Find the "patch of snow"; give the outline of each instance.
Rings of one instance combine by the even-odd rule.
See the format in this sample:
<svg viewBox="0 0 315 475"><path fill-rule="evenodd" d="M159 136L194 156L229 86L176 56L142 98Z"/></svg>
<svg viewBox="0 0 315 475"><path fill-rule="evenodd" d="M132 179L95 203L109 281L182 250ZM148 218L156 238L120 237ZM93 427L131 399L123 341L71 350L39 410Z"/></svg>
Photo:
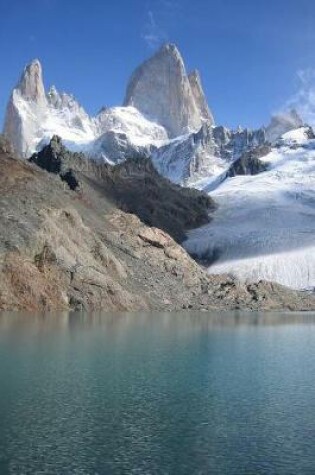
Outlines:
<svg viewBox="0 0 315 475"><path fill-rule="evenodd" d="M145 117L134 107L129 106L127 107L115 107L103 110L96 118L99 134L103 133L107 131L111 131L117 133L122 133L127 135L131 143L137 146L146 146L150 145L161 146L167 142L168 142L168 137L165 129L157 123L150 121Z"/></svg>
<svg viewBox="0 0 315 475"><path fill-rule="evenodd" d="M301 144L307 142L308 139L307 134L307 129L306 127L302 127L288 132L282 135L281 139L285 142L289 143L293 142L297 142Z"/></svg>

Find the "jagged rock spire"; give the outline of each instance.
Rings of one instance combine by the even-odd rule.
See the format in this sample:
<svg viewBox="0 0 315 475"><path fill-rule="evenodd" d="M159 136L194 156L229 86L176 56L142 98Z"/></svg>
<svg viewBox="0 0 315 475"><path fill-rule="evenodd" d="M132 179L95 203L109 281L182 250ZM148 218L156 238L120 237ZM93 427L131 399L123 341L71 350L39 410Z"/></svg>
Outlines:
<svg viewBox="0 0 315 475"><path fill-rule="evenodd" d="M42 68L40 61L36 59L29 63L25 68L22 74L19 82L16 88L19 90L23 98L29 100L39 103L42 102L46 102L46 98L44 85L43 81Z"/></svg>
<svg viewBox="0 0 315 475"><path fill-rule="evenodd" d="M29 151L29 145L32 140L37 134L39 125L42 121L46 111L47 106L47 102L43 80L42 69L40 62L36 59L25 67L18 83L14 89L11 95L7 106L4 125L4 134L11 143L16 154L24 157L28 155ZM24 112L22 114L21 104L24 101L32 113Z"/></svg>
<svg viewBox="0 0 315 475"><path fill-rule="evenodd" d="M174 137L193 130L197 130L201 127L203 118L209 119L210 115L207 109L205 98L200 81L194 81L192 76L193 87L190 82L181 54L174 44L166 44L152 57L137 68L132 76L128 86L124 104L127 106L134 106L150 119L156 121L166 128L170 136Z"/></svg>

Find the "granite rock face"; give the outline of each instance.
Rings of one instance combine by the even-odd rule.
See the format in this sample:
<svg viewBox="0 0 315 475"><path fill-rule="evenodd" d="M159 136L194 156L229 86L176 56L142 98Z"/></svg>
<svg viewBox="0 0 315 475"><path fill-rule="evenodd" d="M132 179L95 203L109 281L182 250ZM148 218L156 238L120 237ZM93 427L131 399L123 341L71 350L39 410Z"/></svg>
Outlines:
<svg viewBox="0 0 315 475"><path fill-rule="evenodd" d="M26 66L17 85L11 95L7 107L4 128L4 134L12 145L14 150L20 155L24 155L28 148L29 144L38 131L38 125L44 118L47 102L43 81L41 64L38 60L34 60L33 62ZM37 121L29 120L23 113L23 103L31 104L33 114Z"/></svg>
<svg viewBox="0 0 315 475"><path fill-rule="evenodd" d="M199 77L194 72L189 79L183 60L175 45L167 44L162 47L154 56L138 67L132 76L128 86L124 106L133 106L151 120L157 122L167 129L170 137L176 137L192 131L197 131L201 127L203 120L208 120L213 124L213 118L207 106Z"/></svg>
<svg viewBox="0 0 315 475"><path fill-rule="evenodd" d="M34 59L30 64L26 66L18 84L17 88L20 92L22 97L27 100L31 100L39 104L46 105L46 99L45 90L43 82L42 68L40 63L38 59Z"/></svg>
<svg viewBox="0 0 315 475"><path fill-rule="evenodd" d="M201 117L212 125L215 123L213 115L209 108L205 94L202 85L200 74L198 70L194 70L194 71L190 73L188 77L193 94L196 104L201 114Z"/></svg>

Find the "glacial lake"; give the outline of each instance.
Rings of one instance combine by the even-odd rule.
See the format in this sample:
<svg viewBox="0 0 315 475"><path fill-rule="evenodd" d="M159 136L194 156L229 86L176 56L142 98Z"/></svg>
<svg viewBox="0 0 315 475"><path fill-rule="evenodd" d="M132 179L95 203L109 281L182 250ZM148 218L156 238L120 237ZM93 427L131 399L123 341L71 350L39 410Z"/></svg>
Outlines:
<svg viewBox="0 0 315 475"><path fill-rule="evenodd" d="M0 474L36 475L171 474L195 474L254 475L258 474L299 475L315 474L315 314L213 314L203 313L145 314L80 315L74 314L39 316L0 314Z"/></svg>

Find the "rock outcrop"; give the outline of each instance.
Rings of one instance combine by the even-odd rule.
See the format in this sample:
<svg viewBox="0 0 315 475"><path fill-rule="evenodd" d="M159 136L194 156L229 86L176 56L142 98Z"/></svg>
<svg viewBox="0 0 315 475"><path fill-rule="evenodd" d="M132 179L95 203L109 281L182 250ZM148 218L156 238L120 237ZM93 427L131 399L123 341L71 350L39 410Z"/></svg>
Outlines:
<svg viewBox="0 0 315 475"><path fill-rule="evenodd" d="M254 149L244 153L239 159L235 160L226 173L226 177L234 177L240 175L256 175L260 173L264 172L268 170L268 165L259 158L265 156L271 151L271 148L266 145Z"/></svg>
<svg viewBox="0 0 315 475"><path fill-rule="evenodd" d="M151 120L160 123L168 132L170 137L175 137L193 131L197 131L201 127L203 120L208 120L213 124L213 118L208 108L199 78L194 74L189 78L187 74L183 60L175 45L167 44L162 47L154 56L142 64L133 74L129 83L124 104L126 106L133 106Z"/></svg>
<svg viewBox="0 0 315 475"><path fill-rule="evenodd" d="M11 144L7 138L4 135L0 134L0 153L9 154L13 154L13 148Z"/></svg>

